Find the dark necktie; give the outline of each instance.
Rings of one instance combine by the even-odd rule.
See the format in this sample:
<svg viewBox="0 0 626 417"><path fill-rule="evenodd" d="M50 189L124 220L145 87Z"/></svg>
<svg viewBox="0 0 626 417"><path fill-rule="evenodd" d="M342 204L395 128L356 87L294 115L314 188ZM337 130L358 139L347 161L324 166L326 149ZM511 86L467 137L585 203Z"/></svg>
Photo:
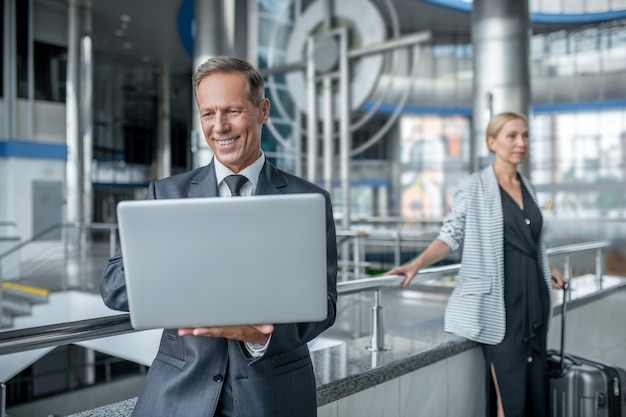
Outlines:
<svg viewBox="0 0 626 417"><path fill-rule="evenodd" d="M248 180L245 176L241 175L230 175L224 178L224 179L231 192L231 197L241 196L240 192L243 186Z"/></svg>

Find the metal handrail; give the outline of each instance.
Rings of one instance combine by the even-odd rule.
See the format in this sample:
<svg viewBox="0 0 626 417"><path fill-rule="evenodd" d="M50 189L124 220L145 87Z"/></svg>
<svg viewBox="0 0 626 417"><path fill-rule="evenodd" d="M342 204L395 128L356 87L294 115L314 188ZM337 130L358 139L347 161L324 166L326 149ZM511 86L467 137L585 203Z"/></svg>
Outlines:
<svg viewBox="0 0 626 417"><path fill-rule="evenodd" d="M0 332L0 355L25 351L48 347L53 347L127 333L135 332L131 325L129 312L116 315L55 324L22 329Z"/></svg>
<svg viewBox="0 0 626 417"><path fill-rule="evenodd" d="M397 287L402 281L402 276L396 275L390 275L337 283L338 294L350 294L370 290L374 291L374 303L372 307L371 344L368 348L373 351L387 350L384 344L384 319L383 308L380 302L380 291L385 288ZM602 249L610 246L610 242L606 241L593 242L565 245L545 250L548 256L565 255L563 270L566 281L571 279L571 273L570 254L585 251L596 250L595 273L597 281L602 279ZM418 272L417 276L412 280L411 284L432 280L444 276L448 276L459 271L461 263L451 265L427 268Z"/></svg>
<svg viewBox="0 0 626 417"><path fill-rule="evenodd" d="M369 278L365 278L337 283L337 291L339 295L343 295L361 292L371 290L375 291L390 288L398 288L402 281L403 277L399 275L383 275ZM444 266L430 267L420 271L412 282L412 284L433 280L445 276L449 276L457 272L462 264L458 263Z"/></svg>
<svg viewBox="0 0 626 417"><path fill-rule="evenodd" d="M59 345L68 344L131 332L135 332L130 323L130 317L128 313L96 318L8 331L0 332L0 355ZM337 291L340 296L364 291L398 287L402 280L401 275L389 275L342 282L337 284ZM459 269L460 264L447 266L427 268L420 272L415 280L421 282L429 280L446 272L452 272Z"/></svg>
<svg viewBox="0 0 626 417"><path fill-rule="evenodd" d="M55 224L44 229L40 232L36 234L29 239L14 246L8 250L3 253L0 253L0 260L3 258L16 252L27 245L32 243L42 237L46 235L52 231L65 227L81 227L78 223L73 224L59 223L60 224Z"/></svg>
<svg viewBox="0 0 626 417"><path fill-rule="evenodd" d="M598 241L596 242L580 243L560 246L548 249L546 251L548 256L553 256L573 253L591 250L596 249L602 249L610 246L610 242L606 241Z"/></svg>
<svg viewBox="0 0 626 417"><path fill-rule="evenodd" d="M357 225L361 224L374 225L381 224L379 225L398 224L442 224L444 217L433 217L429 218L419 217L410 218L404 217L384 217L362 216L353 216L350 220L350 224ZM339 213L337 217L342 216Z"/></svg>
<svg viewBox="0 0 626 417"><path fill-rule="evenodd" d="M131 327L129 313L119 315L69 322L10 331L0 332L0 354L15 353L44 347L55 346L132 332L136 331ZM370 290L376 292L376 304L373 308L375 313L379 314L381 309L378 295L381 290L387 288L397 288L403 278L398 275L380 276L338 283L337 288L338 294L343 295ZM552 256L596 249L597 250L610 246L610 241L601 241L561 246L549 249L548 254ZM427 268L419 272L414 282L422 282L431 280L444 275L450 275L459 270L460 264ZM376 324L376 316L373 323L373 332L372 350L383 350L384 333L382 327L382 322ZM569 278L569 257L567 258L564 274ZM601 265L596 262L596 269Z"/></svg>

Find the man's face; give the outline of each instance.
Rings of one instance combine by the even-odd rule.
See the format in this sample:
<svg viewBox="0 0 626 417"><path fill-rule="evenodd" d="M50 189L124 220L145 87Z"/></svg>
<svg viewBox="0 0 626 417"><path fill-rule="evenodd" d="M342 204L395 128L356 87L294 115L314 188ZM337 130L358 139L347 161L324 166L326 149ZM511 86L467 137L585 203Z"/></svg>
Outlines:
<svg viewBox="0 0 626 417"><path fill-rule="evenodd" d="M248 85L243 75L238 73L214 73L203 78L197 87L196 96L203 133L208 144L217 159L223 164L236 173L253 163L260 155L260 145L262 126L268 121L270 106L268 100L264 98L259 106L254 106L249 97Z"/></svg>

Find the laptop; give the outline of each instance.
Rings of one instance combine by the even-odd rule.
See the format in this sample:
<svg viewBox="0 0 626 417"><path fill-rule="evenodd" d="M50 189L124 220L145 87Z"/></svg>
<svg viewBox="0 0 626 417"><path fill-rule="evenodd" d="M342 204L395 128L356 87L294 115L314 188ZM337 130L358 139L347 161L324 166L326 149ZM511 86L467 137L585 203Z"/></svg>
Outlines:
<svg viewBox="0 0 626 417"><path fill-rule="evenodd" d="M318 193L226 198L194 198L128 201L120 202L117 207L118 221L131 322L134 329L171 328L321 321L327 317L326 271L326 230L324 197Z"/></svg>

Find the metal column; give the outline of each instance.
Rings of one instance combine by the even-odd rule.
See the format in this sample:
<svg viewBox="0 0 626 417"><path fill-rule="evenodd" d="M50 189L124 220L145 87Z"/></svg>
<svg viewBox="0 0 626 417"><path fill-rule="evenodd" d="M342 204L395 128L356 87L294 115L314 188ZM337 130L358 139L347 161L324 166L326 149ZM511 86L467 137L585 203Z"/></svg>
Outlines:
<svg viewBox="0 0 626 417"><path fill-rule="evenodd" d="M16 13L15 0L4 0L3 17L3 27L4 25L2 50L4 63L3 80L3 98L4 126L3 139L8 140L13 140L17 138L16 118L17 114L16 109L17 92L16 45ZM0 384L0 417L4 417L4 384ZM3 296L2 287L0 285L0 312L2 308ZM2 181L8 181L9 179L3 177Z"/></svg>
<svg viewBox="0 0 626 417"><path fill-rule="evenodd" d="M344 27L340 29L339 46L339 54L340 58L339 65L340 92L339 96L340 102L340 118L339 122L340 140L339 148L341 191L343 204L342 215L342 227L347 231L350 227L351 214L350 203L350 167L352 144L352 135L350 127L351 123L350 98L350 91L348 29Z"/></svg>
<svg viewBox="0 0 626 417"><path fill-rule="evenodd" d="M9 140L15 140L17 136L17 128L16 123L17 77L16 24L16 7L15 0L4 0L4 8L3 12L4 26L3 58L4 62L3 82L4 100L4 139Z"/></svg>
<svg viewBox="0 0 626 417"><path fill-rule="evenodd" d="M68 150L66 189L67 207L67 218L69 222L77 222L82 223L91 221L91 181L90 172L92 149L92 72L91 14L89 2L73 0L68 3L69 26L68 31L68 53L66 91L67 146Z"/></svg>
<svg viewBox="0 0 626 417"><path fill-rule="evenodd" d="M195 24L195 29L193 67L193 72L195 72L199 65L212 57L220 55L225 51L226 34L225 21L225 13L224 0L195 0L194 18ZM195 92L194 90L193 102L191 142L192 156L192 163L194 168L205 165L211 160L213 153L206 142L203 134L199 115L196 109Z"/></svg>
<svg viewBox="0 0 626 417"><path fill-rule="evenodd" d="M160 70L157 78L158 82L158 135L156 165L156 178L161 179L171 175L171 145L170 100L170 69L168 63L161 63Z"/></svg>
<svg viewBox="0 0 626 417"><path fill-rule="evenodd" d="M5 417L6 415L6 385L2 382L0 382L0 417Z"/></svg>
<svg viewBox="0 0 626 417"><path fill-rule="evenodd" d="M528 0L474 0L471 19L474 56L474 94L472 124L473 128L471 147L471 170L475 172L489 163L485 134L488 121L492 115L505 111L515 111L528 115L530 106L529 30L530 26L529 7Z"/></svg>
<svg viewBox="0 0 626 417"><path fill-rule="evenodd" d="M93 45L91 33L91 8L83 8L81 11L81 19L83 32L80 38L80 74L81 78L80 95L80 103L81 131L80 138L82 142L82 194L83 204L82 223L91 225L93 216L93 196L92 173L93 151Z"/></svg>

